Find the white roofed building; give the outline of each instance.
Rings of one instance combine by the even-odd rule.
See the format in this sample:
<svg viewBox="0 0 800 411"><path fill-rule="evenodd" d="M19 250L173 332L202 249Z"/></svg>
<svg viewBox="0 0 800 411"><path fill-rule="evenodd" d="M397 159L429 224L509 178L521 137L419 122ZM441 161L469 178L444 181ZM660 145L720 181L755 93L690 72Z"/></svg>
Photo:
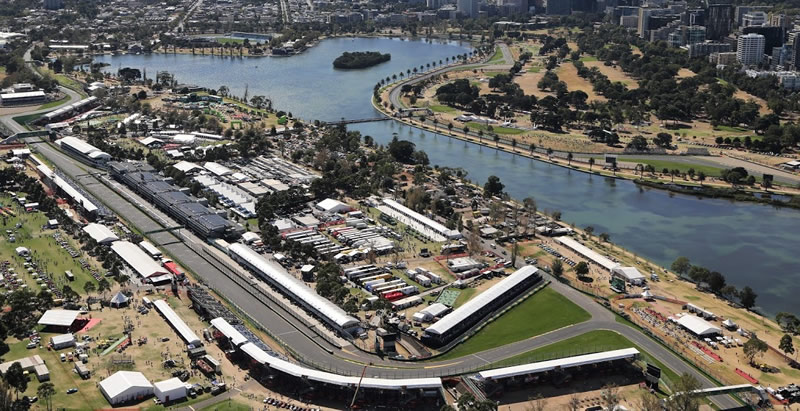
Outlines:
<svg viewBox="0 0 800 411"><path fill-rule="evenodd" d="M128 241L116 241L111 245L111 249L127 263L140 277L145 278L157 277L170 274L168 270L157 263L138 246Z"/></svg>
<svg viewBox="0 0 800 411"><path fill-rule="evenodd" d="M70 327L75 321L80 313L80 311L74 310L47 310L40 318L37 323L44 326L61 327Z"/></svg>
<svg viewBox="0 0 800 411"><path fill-rule="evenodd" d="M99 383L100 391L111 405L117 405L129 402L140 402L153 394L154 387L141 372L127 371L118 371Z"/></svg>
<svg viewBox="0 0 800 411"><path fill-rule="evenodd" d="M462 334L477 324L493 311L528 290L542 279L535 266L525 266L515 272L445 316L424 330L422 341L430 346L442 346Z"/></svg>
<svg viewBox="0 0 800 411"><path fill-rule="evenodd" d="M316 204L316 208L322 211L329 213L340 213L350 211L351 207L344 203L340 201L333 199L328 198L323 200Z"/></svg>
<svg viewBox="0 0 800 411"><path fill-rule="evenodd" d="M99 244L109 244L119 240L119 237L105 225L94 223L90 223L83 227L82 231L86 232L91 238Z"/></svg>
<svg viewBox="0 0 800 411"><path fill-rule="evenodd" d="M383 198L383 204L377 208L392 217L399 220L405 224L410 226L415 230L435 241L440 242L450 239L458 239L462 237L459 231L448 228L442 224L415 211L389 198Z"/></svg>
<svg viewBox="0 0 800 411"><path fill-rule="evenodd" d="M204 164L204 168L213 174L217 176L226 176L233 173L231 169L220 164L213 162L207 162Z"/></svg>
<svg viewBox="0 0 800 411"><path fill-rule="evenodd" d="M612 277L616 277L621 279L625 281L630 284L637 285L643 285L645 281L645 276L638 271L635 267L625 267L617 266L611 270Z"/></svg>
<svg viewBox="0 0 800 411"><path fill-rule="evenodd" d="M201 340L170 306L165 300L157 300L152 303L156 309L176 331L187 344L198 346L202 344Z"/></svg>
<svg viewBox="0 0 800 411"><path fill-rule="evenodd" d="M722 333L722 330L705 320L694 315L688 314L680 317L676 322L681 326L696 336L701 337L712 335L718 335Z"/></svg>
<svg viewBox="0 0 800 411"><path fill-rule="evenodd" d="M186 398L187 394L187 387L179 378L175 377L170 379L154 383L153 386L153 392L156 397L163 404L174 402Z"/></svg>
<svg viewBox="0 0 800 411"><path fill-rule="evenodd" d="M289 296L296 302L314 314L339 331L345 333L351 333L359 327L359 321L325 298L319 295L300 280L291 275L284 270L271 264L262 256L250 248L240 243L236 243L229 246L228 250L231 257L238 262L255 273L260 278Z"/></svg>

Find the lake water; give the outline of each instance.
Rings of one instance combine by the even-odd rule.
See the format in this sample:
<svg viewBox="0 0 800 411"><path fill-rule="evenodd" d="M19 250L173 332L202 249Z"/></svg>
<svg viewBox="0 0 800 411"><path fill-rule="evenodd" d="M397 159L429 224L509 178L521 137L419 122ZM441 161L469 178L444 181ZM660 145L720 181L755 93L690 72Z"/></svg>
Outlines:
<svg viewBox="0 0 800 411"><path fill-rule="evenodd" d="M468 178L482 184L491 175L498 175L514 198L534 197L540 210L560 210L563 220L581 227L593 225L596 233L608 232L613 242L666 267L678 256L687 256L694 263L725 274L729 282L739 287L750 285L758 294L758 306L768 313L783 311L800 312L800 303L791 296L800 293L800 258L797 253L800 228L800 211L750 203L740 203L672 194L661 190L641 189L631 182L594 176L464 142L392 122L356 124L351 127L374 137L377 142L386 144L394 133L413 142L428 154L432 164L465 168L469 173ZM380 114L368 103L374 84L392 74L468 51L468 46L450 42L403 41L394 39L338 39L324 41L304 54L287 58L238 58L180 55L105 56L96 60L110 63L109 72L125 66L146 69L149 77L155 77L156 71L165 70L176 75L178 81L213 88L225 85L236 95L242 95L246 85L250 96L263 95L273 99L274 106L307 120L332 120L374 117ZM371 51L391 52L391 61L368 69L352 71L334 70L331 62L344 51Z"/></svg>

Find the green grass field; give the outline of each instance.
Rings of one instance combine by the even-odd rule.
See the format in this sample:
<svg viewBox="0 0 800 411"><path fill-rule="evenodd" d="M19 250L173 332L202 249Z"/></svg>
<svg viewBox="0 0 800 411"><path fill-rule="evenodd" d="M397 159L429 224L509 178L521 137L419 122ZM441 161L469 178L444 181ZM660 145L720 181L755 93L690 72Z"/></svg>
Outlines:
<svg viewBox="0 0 800 411"><path fill-rule="evenodd" d="M450 113L458 111L454 108L444 105L432 105L429 107L433 112L442 113Z"/></svg>
<svg viewBox="0 0 800 411"><path fill-rule="evenodd" d="M516 135L524 133L526 131L520 129L498 126L492 126L492 130L489 130L488 125L476 122L468 122L467 125L471 130L482 130L486 132L492 131L491 132L499 134L512 135Z"/></svg>
<svg viewBox="0 0 800 411"><path fill-rule="evenodd" d="M596 330L549 345L514 356L493 364L493 367L503 367L526 363L536 362L596 352L613 350L625 348L629 348L635 346L627 338L615 332L606 330Z"/></svg>
<svg viewBox="0 0 800 411"><path fill-rule="evenodd" d="M540 66L532 66L527 69L527 72L534 73L538 73L541 71L542 67Z"/></svg>
<svg viewBox="0 0 800 411"><path fill-rule="evenodd" d="M222 44L242 44L244 43L244 39L235 38L221 37L216 37L215 41Z"/></svg>
<svg viewBox="0 0 800 411"><path fill-rule="evenodd" d="M247 405L233 400L229 399L222 402L201 409L198 411L248 411L252 408Z"/></svg>
<svg viewBox="0 0 800 411"><path fill-rule="evenodd" d="M41 113L37 114L31 114L14 117L13 116L12 120L22 125L27 127L27 124L34 122L46 113Z"/></svg>
<svg viewBox="0 0 800 411"><path fill-rule="evenodd" d="M564 296L549 288L544 288L504 314L498 319L487 325L475 335L442 356L436 357L436 361L456 358L516 342L560 328L585 321L591 318L589 313L571 302Z"/></svg>
<svg viewBox="0 0 800 411"><path fill-rule="evenodd" d="M747 129L739 127L732 127L723 125L715 126L715 130L736 133L747 133L751 131Z"/></svg>
<svg viewBox="0 0 800 411"><path fill-rule="evenodd" d="M504 62L503 55L503 54L500 48L498 48L500 47L496 48L495 52L491 58L488 62L488 64L496 64Z"/></svg>
<svg viewBox="0 0 800 411"><path fill-rule="evenodd" d="M665 167L670 170L677 169L683 173L687 172L691 167L697 172L701 171L707 175L716 177L720 176L723 169L717 167L702 165L668 161L662 160L654 160L620 157L618 161L623 162L627 162L636 164L651 165L655 168L656 172L661 173ZM598 157L596 160L600 160Z"/></svg>
<svg viewBox="0 0 800 411"><path fill-rule="evenodd" d="M582 62L591 62L598 61L598 59L594 56L584 56L579 59Z"/></svg>
<svg viewBox="0 0 800 411"><path fill-rule="evenodd" d="M477 289L471 288L466 288L461 291L458 296L455 300L453 304L452 308L457 308L465 303L475 295Z"/></svg>
<svg viewBox="0 0 800 411"><path fill-rule="evenodd" d="M39 110L51 108L58 106L67 102L71 100L72 99L68 96L67 96L63 98L62 99L46 103L42 105L38 108Z"/></svg>

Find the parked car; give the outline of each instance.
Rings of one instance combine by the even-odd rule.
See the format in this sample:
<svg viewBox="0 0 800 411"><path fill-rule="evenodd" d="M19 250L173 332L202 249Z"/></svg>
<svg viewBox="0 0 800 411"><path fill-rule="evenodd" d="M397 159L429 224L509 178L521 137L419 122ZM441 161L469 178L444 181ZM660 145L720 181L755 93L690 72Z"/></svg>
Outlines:
<svg viewBox="0 0 800 411"><path fill-rule="evenodd" d="M69 394L77 393L78 392L78 388L71 388L67 390L66 393Z"/></svg>

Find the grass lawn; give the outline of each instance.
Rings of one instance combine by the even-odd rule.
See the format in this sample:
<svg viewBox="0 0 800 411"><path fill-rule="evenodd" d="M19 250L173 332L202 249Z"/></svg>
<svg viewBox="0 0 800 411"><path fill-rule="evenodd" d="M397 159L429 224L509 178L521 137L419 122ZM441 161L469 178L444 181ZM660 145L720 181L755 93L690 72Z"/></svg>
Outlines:
<svg viewBox="0 0 800 411"><path fill-rule="evenodd" d="M429 107L433 112L442 113L450 113L458 111L454 108L444 105L432 105Z"/></svg>
<svg viewBox="0 0 800 411"><path fill-rule="evenodd" d="M59 100L54 101L46 103L42 105L38 108L39 110L44 109L52 108L60 105L67 102L71 99L68 95L66 97Z"/></svg>
<svg viewBox="0 0 800 411"><path fill-rule="evenodd" d="M201 409L198 411L248 411L252 408L245 404L229 399L217 404L215 404Z"/></svg>
<svg viewBox="0 0 800 411"><path fill-rule="evenodd" d="M462 289L452 306L453 309L457 308L465 303L475 295L477 289L471 288Z"/></svg>
<svg viewBox="0 0 800 411"><path fill-rule="evenodd" d="M723 169L721 168L710 166L660 160L652 160L632 158L626 158L622 157L617 160L623 162L638 163L646 165L651 165L660 173L665 168L672 170L673 169L678 169L683 173L687 172L691 167L697 172L701 171L708 176L720 176Z"/></svg>
<svg viewBox="0 0 800 411"><path fill-rule="evenodd" d="M552 344L520 354L492 364L493 367L505 367L524 363L528 363L579 355L596 352L613 350L625 348L629 348L634 346L627 338L615 332L606 330L596 330Z"/></svg>
<svg viewBox="0 0 800 411"><path fill-rule="evenodd" d="M527 72L534 73L538 73L540 72L542 67L540 66L532 66L527 69Z"/></svg>
<svg viewBox="0 0 800 411"><path fill-rule="evenodd" d="M244 39L232 38L223 37L219 37L214 40L217 42L223 44L242 44L244 43Z"/></svg>
<svg viewBox="0 0 800 411"><path fill-rule="evenodd" d="M751 131L749 130L744 128L738 127L733 127L722 125L715 127L715 130L722 131L733 132L740 133L738 132L746 133Z"/></svg>
<svg viewBox="0 0 800 411"><path fill-rule="evenodd" d="M456 358L516 342L560 328L585 321L591 318L589 313L571 302L564 296L549 288L544 288L507 312L498 319L487 325L475 335L436 360L443 360Z"/></svg>
<svg viewBox="0 0 800 411"><path fill-rule="evenodd" d="M31 114L14 117L11 119L13 120L21 125L25 126L30 123L35 121L39 118L46 113L40 113L38 114Z"/></svg>
<svg viewBox="0 0 800 411"><path fill-rule="evenodd" d="M503 56L503 54L500 48L498 47L495 52L491 59L488 62L488 64L494 64L501 63L504 61Z"/></svg>
<svg viewBox="0 0 800 411"><path fill-rule="evenodd" d="M492 126L492 132L499 134L516 135L524 133L526 131L520 129L498 126ZM468 122L467 125L471 130L478 130L489 131L488 126L484 124L476 122Z"/></svg>
<svg viewBox="0 0 800 411"><path fill-rule="evenodd" d="M584 56L579 59L582 62L589 62L598 61L598 59L594 56Z"/></svg>

